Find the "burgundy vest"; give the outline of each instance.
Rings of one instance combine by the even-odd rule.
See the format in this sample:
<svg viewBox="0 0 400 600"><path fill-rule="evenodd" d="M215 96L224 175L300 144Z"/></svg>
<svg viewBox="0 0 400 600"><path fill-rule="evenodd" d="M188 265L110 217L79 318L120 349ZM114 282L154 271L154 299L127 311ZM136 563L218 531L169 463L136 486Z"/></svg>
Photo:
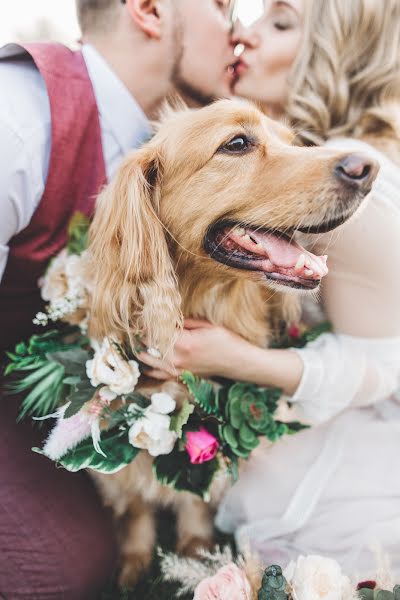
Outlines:
<svg viewBox="0 0 400 600"><path fill-rule="evenodd" d="M9 241L10 250L5 272L0 287L0 351L13 348L16 342L26 338L36 330L32 323L34 316L43 306L37 281L45 271L50 259L66 245L68 223L74 212L80 211L91 217L93 211L95 198L106 179L98 111L91 82L81 52L73 52L61 45L49 43L31 43L23 46L24 50L28 53L43 77L49 97L51 117L51 149L48 174L44 193L29 225Z"/></svg>

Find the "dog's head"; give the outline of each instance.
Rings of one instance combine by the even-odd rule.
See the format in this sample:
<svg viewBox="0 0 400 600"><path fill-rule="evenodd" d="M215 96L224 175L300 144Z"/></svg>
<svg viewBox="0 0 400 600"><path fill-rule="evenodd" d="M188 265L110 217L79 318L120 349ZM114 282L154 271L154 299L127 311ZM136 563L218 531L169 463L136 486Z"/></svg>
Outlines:
<svg viewBox="0 0 400 600"><path fill-rule="evenodd" d="M201 110L184 110L167 114L153 139L126 159L112 182L100 196L91 232L91 251L95 273L93 316L95 333L127 332L148 333L155 327L170 333L180 322L180 300L175 269L177 260L199 272L202 277L248 277L274 287L314 290L327 272L325 257L318 257L305 250L292 239L296 231L316 233L329 231L342 223L354 213L370 190L378 170L377 164L367 157L319 148L302 148L291 145L293 136L290 130L266 117L252 105L238 101L220 101ZM160 337L149 341L165 348L165 342Z"/></svg>

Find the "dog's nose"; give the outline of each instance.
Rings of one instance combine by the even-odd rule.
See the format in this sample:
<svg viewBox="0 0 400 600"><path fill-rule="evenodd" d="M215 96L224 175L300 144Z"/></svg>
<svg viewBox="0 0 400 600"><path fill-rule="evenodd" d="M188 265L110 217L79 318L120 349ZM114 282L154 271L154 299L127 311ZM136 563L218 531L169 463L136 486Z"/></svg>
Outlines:
<svg viewBox="0 0 400 600"><path fill-rule="evenodd" d="M368 193L379 171L379 164L375 160L361 154L350 154L344 157L335 165L335 175L343 182L359 188L363 192Z"/></svg>

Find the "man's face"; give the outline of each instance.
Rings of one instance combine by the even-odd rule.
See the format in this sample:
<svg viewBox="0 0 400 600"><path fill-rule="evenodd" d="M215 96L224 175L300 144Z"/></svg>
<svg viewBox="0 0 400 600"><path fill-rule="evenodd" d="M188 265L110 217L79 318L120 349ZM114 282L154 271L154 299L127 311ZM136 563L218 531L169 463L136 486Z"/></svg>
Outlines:
<svg viewBox="0 0 400 600"><path fill-rule="evenodd" d="M181 42L183 46L181 56L176 66L174 77L174 84L178 92L192 105L205 105L217 98L230 97L232 93L233 75L231 66L235 60L232 43L230 38L231 26L230 16L232 3L228 0L181 0L175 14L179 24Z"/></svg>

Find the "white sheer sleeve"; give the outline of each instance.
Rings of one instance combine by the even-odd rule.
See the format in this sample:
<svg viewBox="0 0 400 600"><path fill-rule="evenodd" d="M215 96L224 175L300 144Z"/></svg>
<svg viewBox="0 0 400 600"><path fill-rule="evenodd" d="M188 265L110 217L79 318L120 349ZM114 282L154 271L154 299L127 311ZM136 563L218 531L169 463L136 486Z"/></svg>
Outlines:
<svg viewBox="0 0 400 600"><path fill-rule="evenodd" d="M297 351L305 364L302 379L293 399L300 417L314 423L325 421L349 406L369 405L388 397L399 387L400 373L400 169L389 161L383 159L380 175L366 204L354 218L334 233L326 234L318 240L318 249L329 256L328 265L330 270L322 288L322 299L325 312L333 327L334 333L324 335L303 349Z"/></svg>

